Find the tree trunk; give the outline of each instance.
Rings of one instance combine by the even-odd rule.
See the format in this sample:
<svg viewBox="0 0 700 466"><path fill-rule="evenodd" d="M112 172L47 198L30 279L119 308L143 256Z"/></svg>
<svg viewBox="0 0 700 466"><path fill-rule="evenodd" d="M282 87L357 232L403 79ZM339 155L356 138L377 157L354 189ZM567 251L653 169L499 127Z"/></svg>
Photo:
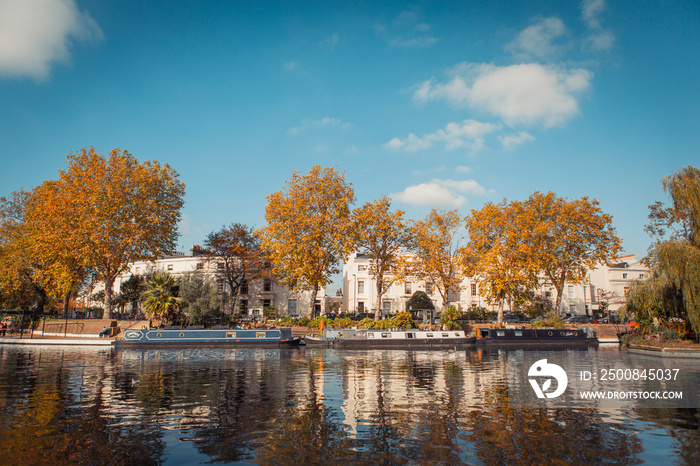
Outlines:
<svg viewBox="0 0 700 466"><path fill-rule="evenodd" d="M105 307L104 311L105 317L111 319L112 317L112 301L113 289L115 278L111 276L108 276L105 281L105 294L104 303Z"/></svg>
<svg viewBox="0 0 700 466"><path fill-rule="evenodd" d="M376 303L377 309L376 307L374 318L375 320L379 320L381 317L381 301L383 294L383 280L377 278L376 284L377 298L377 305Z"/></svg>
<svg viewBox="0 0 700 466"><path fill-rule="evenodd" d="M70 302L71 292L69 291L64 295L63 302L63 308L64 314L68 314Z"/></svg>
<svg viewBox="0 0 700 466"><path fill-rule="evenodd" d="M555 286L557 295L556 294L555 307L555 311L557 315L561 315L561 306L563 290L566 278L566 271L562 271L559 281L553 282Z"/></svg>
<svg viewBox="0 0 700 466"><path fill-rule="evenodd" d="M312 320L315 316L315 303L319 288L318 285L314 285L314 287L312 293L311 301L310 306L310 317Z"/></svg>

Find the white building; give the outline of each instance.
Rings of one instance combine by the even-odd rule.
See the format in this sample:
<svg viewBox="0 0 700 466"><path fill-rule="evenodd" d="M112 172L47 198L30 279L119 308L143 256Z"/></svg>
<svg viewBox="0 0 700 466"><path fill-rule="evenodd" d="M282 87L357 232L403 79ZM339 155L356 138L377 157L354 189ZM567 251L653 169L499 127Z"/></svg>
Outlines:
<svg viewBox="0 0 700 466"><path fill-rule="evenodd" d="M115 280L114 292L118 293L122 283L129 279L132 275L145 275L158 271L166 272L175 276L181 276L187 273L200 272L218 282L218 286L222 296L222 308L226 314L242 313L253 316L262 316L263 308L274 307L279 315L302 316L307 315L310 308L311 292L294 292L272 278L253 279L242 285L239 291L239 299L235 304L235 308L231 310L230 289L225 282L217 278L217 272L220 267L216 257L197 246L193 246L190 250L190 254L178 253L153 261L137 261L131 264L128 272L124 273ZM316 298L316 314L322 312L322 304L325 300L325 291L321 288Z"/></svg>
<svg viewBox="0 0 700 466"><path fill-rule="evenodd" d="M626 293L633 281L644 278L648 273L647 268L637 260L636 255L626 255L615 260L615 265L598 267L590 272L583 283L568 283L564 285L559 315L591 315L607 306L609 311L617 311L625 302ZM345 312L374 312L377 308L376 282L369 273L369 257L357 252L347 259L343 267L343 301L341 310ZM442 297L434 288L422 282L409 280L394 283L382 297L381 310L382 316L393 315L406 309L406 303L413 293L419 290L427 292L438 312L442 310ZM485 297L480 294L478 280L471 277L463 280L459 289L450 291L448 302L462 310L477 307L483 307L497 311L497 303L489 303ZM547 297L553 302L556 296L556 289L544 279L537 293Z"/></svg>

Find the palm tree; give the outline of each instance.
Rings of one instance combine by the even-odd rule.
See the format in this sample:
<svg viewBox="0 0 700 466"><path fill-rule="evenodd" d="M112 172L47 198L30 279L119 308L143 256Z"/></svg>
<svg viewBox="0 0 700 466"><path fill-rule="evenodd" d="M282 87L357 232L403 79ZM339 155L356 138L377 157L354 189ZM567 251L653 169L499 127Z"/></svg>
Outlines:
<svg viewBox="0 0 700 466"><path fill-rule="evenodd" d="M150 319L170 321L179 308L178 285L171 275L163 272L157 272L147 284L146 289L143 294L145 315Z"/></svg>

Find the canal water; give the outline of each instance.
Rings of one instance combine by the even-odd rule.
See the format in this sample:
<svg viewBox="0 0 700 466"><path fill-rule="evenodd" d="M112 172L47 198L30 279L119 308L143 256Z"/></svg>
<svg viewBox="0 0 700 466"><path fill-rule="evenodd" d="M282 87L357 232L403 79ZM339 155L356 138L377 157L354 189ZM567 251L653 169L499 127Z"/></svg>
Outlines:
<svg viewBox="0 0 700 466"><path fill-rule="evenodd" d="M127 350L0 346L0 461L4 464L386 464L700 464L700 416L697 408L658 407L644 401L607 405L598 402L570 400L556 407L519 404L518 393L530 385L517 374L518 367L543 358L570 366L569 373L612 366L629 356L616 348L540 351L412 351L390 350L342 351L330 349L254 350L185 349L175 350ZM687 390L698 390L698 365L686 362L681 371ZM641 367L654 366L659 360L640 360Z"/></svg>

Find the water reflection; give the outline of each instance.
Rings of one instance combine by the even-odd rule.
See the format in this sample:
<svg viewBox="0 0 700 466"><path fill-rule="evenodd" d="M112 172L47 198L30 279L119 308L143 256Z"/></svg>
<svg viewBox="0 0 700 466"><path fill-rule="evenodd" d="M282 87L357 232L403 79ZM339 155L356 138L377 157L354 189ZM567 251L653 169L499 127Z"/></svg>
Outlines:
<svg viewBox="0 0 700 466"><path fill-rule="evenodd" d="M512 364L524 355L516 352L343 351L327 349L275 350L130 350L115 352L97 349L21 348L0 346L0 456L6 464L195 464L200 463L319 464L433 463L438 464L532 464L562 462L581 464L635 464L671 456L679 464L699 464L698 410L600 409L596 406L550 409L522 409L514 405L508 390L513 391ZM601 351L567 356L592 361L610 356Z"/></svg>

